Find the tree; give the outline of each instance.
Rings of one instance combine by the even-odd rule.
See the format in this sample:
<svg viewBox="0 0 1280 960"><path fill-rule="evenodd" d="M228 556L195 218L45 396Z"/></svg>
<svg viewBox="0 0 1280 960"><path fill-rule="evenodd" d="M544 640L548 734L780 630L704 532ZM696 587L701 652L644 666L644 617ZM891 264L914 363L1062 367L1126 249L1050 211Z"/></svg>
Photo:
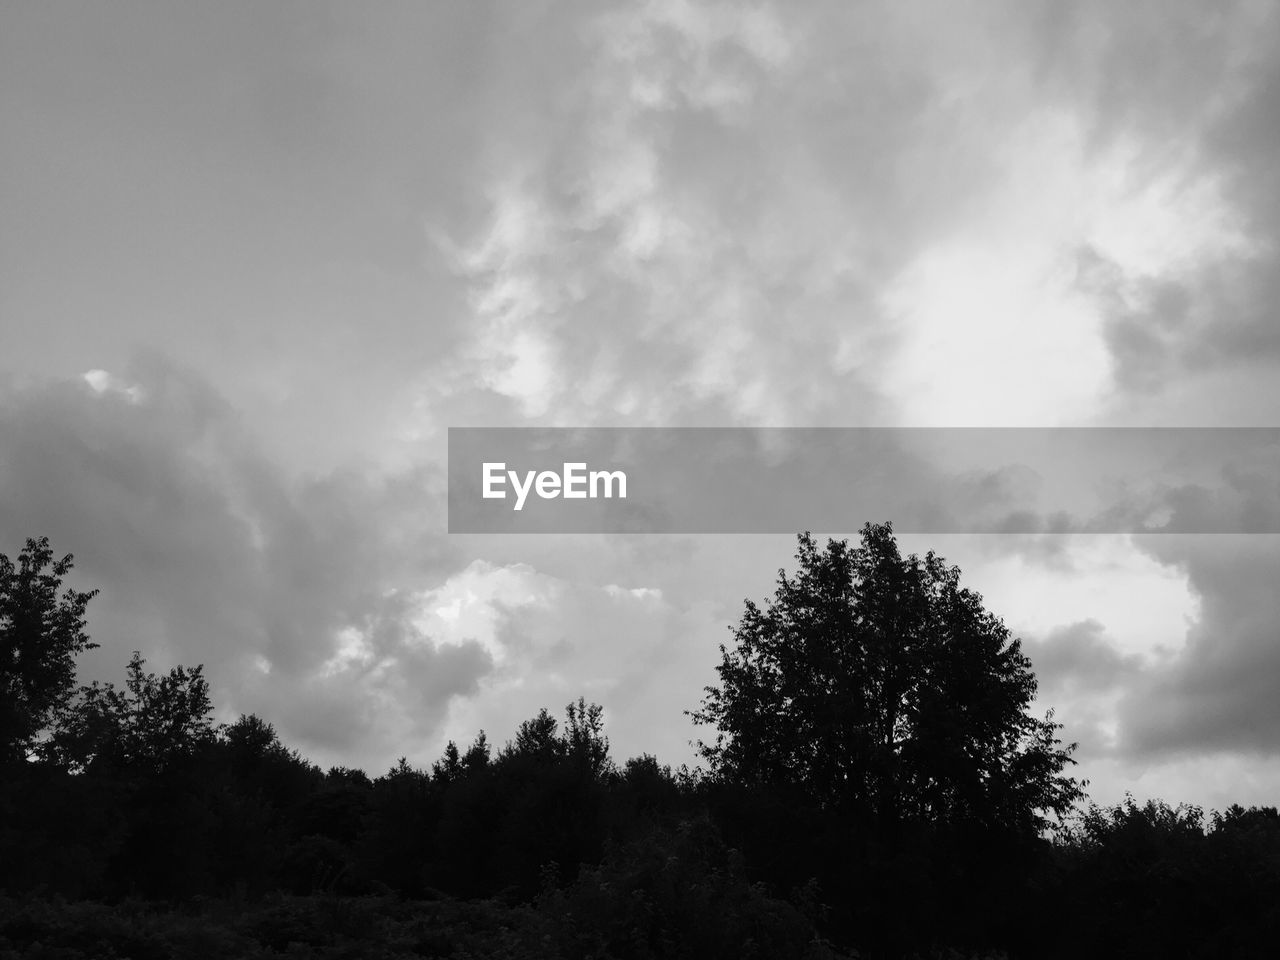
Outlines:
<svg viewBox="0 0 1280 960"><path fill-rule="evenodd" d="M556 720L544 706L535 717L520 723L514 742L509 742L500 755L505 761L522 760L553 764L566 760L590 779L601 778L613 770L609 752L609 740L604 734L603 707L594 703L588 703L581 697L566 706L566 723L562 732Z"/></svg>
<svg viewBox="0 0 1280 960"><path fill-rule="evenodd" d="M456 743L452 739L448 742L442 759L432 764L431 777L433 782L443 784L451 783L464 775L484 769L490 761L490 747L485 733L482 729L473 743L465 753L461 753Z"/></svg>
<svg viewBox="0 0 1280 960"><path fill-rule="evenodd" d="M179 664L162 677L144 670L145 661L136 650L128 664L125 690L97 682L81 687L75 700L60 710L54 733L42 747L47 759L73 769L84 769L95 763L161 770L215 742L209 686L202 674L202 664L189 669Z"/></svg>
<svg viewBox="0 0 1280 960"><path fill-rule="evenodd" d="M59 596L63 578L71 571L74 562L71 553L56 561L47 538L28 538L16 564L0 553L0 760L19 760L29 756L40 733L73 694L77 654L96 647L84 631L86 605L99 591L79 592L68 589Z"/></svg>
<svg viewBox="0 0 1280 960"><path fill-rule="evenodd" d="M567 724L563 735L564 748L567 756L581 767L590 778L599 777L610 771L609 742L603 731L603 708L597 704L587 704L582 696L577 702L566 705Z"/></svg>
<svg viewBox="0 0 1280 960"><path fill-rule="evenodd" d="M514 741L508 743L501 753L502 758L509 760L514 757L530 758L549 763L559 760L563 753L563 745L558 732L558 723L544 706L535 717L522 722L518 728Z"/></svg>
<svg viewBox="0 0 1280 960"><path fill-rule="evenodd" d="M718 729L714 743L698 743L715 776L744 786L797 788L821 806L839 808L882 822L966 823L1031 832L1045 826L1044 813L1064 814L1083 793L1080 784L1062 774L1075 745L1062 748L1051 714L1039 720L1027 712L1037 687L1029 661L1002 622L983 608L980 595L959 586L960 571L934 554L901 558L890 524L863 526L860 547L832 539L822 551L807 532L799 537L799 572L791 578L781 570L774 599L763 609L748 601L731 650L721 644L720 685L709 687L693 721Z"/></svg>

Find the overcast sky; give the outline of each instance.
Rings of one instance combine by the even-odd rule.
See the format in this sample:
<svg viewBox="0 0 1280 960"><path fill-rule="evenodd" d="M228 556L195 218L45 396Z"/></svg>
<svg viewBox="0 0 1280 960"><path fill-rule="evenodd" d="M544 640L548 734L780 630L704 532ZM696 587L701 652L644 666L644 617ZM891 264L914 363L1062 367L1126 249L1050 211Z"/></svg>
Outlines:
<svg viewBox="0 0 1280 960"><path fill-rule="evenodd" d="M97 587L82 675L119 681L135 647L156 667L205 663L221 719L256 711L313 760L382 771L400 754L423 765L482 727L499 743L542 705L557 711L580 694L603 705L616 755L692 761L688 719L748 598L763 600L795 551L789 537L447 536L444 431L450 426L1203 426L1280 425L1280 5L1248 2L521 3L4 3L0 15L0 550L14 556L29 535L76 554L78 583ZM1154 796L1214 805L1280 802L1280 536L923 536L901 537L905 550L938 549L1025 642L1041 681L1041 709L1055 706L1098 801Z"/></svg>

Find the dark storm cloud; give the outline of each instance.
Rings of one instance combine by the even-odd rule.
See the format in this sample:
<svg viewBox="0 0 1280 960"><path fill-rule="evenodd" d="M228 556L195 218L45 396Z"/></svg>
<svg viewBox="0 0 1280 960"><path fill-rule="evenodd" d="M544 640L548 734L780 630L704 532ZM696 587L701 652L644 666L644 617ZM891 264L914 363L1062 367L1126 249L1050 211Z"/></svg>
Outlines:
<svg viewBox="0 0 1280 960"><path fill-rule="evenodd" d="M415 700L411 731L422 735L441 719L451 697L472 691L490 664L486 653L471 642L440 649L409 626L404 595L448 569L453 553L442 540L425 535L438 520L430 506L434 481L428 469L374 480L349 472L288 482L250 441L237 413L196 376L152 358L125 378L98 372L93 383L65 382L6 389L0 409L0 535L12 555L26 536L49 535L55 550L76 554L76 580L103 589L89 610L91 633L103 646L88 663L92 675L118 680L129 651L137 646L155 664L205 662L219 707L265 712L309 746L328 749L371 738L403 696ZM345 628L362 636L362 655L353 662L336 661Z"/></svg>
<svg viewBox="0 0 1280 960"><path fill-rule="evenodd" d="M1135 757L1242 752L1273 756L1280 753L1280 594L1280 537L1138 537L1142 549L1160 561L1181 566L1200 602L1199 617L1188 633L1185 646L1165 663L1145 673L1128 689L1120 711L1122 748Z"/></svg>
<svg viewBox="0 0 1280 960"><path fill-rule="evenodd" d="M1107 640L1104 626L1096 620L1087 619L1058 628L1042 638L1026 638L1023 643L1023 650L1032 661L1042 696L1063 693L1098 693L1118 688L1141 670L1142 657L1122 654Z"/></svg>
<svg viewBox="0 0 1280 960"><path fill-rule="evenodd" d="M1105 627L1098 620L1086 619L1056 629L1041 637L1024 637L1023 650L1031 660L1038 683L1037 703L1055 711L1055 719L1064 724L1063 739L1078 744L1078 758L1095 759L1113 754L1115 750L1111 701L1140 678L1145 665L1142 657L1121 652L1108 637Z"/></svg>

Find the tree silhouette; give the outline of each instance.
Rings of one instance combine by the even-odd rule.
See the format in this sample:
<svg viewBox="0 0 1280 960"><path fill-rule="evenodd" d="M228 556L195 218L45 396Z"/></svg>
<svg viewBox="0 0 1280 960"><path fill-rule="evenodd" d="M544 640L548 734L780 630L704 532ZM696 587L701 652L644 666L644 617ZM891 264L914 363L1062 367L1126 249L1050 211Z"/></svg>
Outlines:
<svg viewBox="0 0 1280 960"><path fill-rule="evenodd" d="M77 654L96 647L84 631L86 605L99 591L79 592L68 589L59 597L63 579L74 566L71 553L56 561L47 538L28 538L16 564L0 552L0 760L18 760L30 755L39 735L73 694Z"/></svg>
<svg viewBox="0 0 1280 960"><path fill-rule="evenodd" d="M112 683L81 686L76 699L60 710L54 733L42 747L46 758L72 769L85 768L94 763L117 765L140 765L159 770L213 742L215 736L210 715L212 711L208 682L202 676L202 664L190 669L179 664L162 677L144 670L145 661L136 650L128 664L125 689L119 690Z"/></svg>
<svg viewBox="0 0 1280 960"><path fill-rule="evenodd" d="M563 736L564 748L569 759L580 766L589 777L596 778L608 772L610 767L608 738L603 734L603 708L597 704L587 704L582 696L577 702L566 705L566 726Z"/></svg>
<svg viewBox="0 0 1280 960"><path fill-rule="evenodd" d="M964 823L1031 832L1045 825L1044 812L1063 814L1082 793L1079 783L1061 774L1075 745L1063 749L1055 736L1060 725L1027 713L1036 685L1030 663L1000 620L982 608L980 595L959 586L960 571L935 555L901 557L890 525L865 525L860 547L832 539L822 551L808 533L799 536L799 572L791 578L781 570L774 599L763 609L748 601L731 650L721 645L720 686L709 686L694 721L718 728L715 743L698 745L718 778L745 786L799 789L820 806L844 809L876 822Z"/></svg>

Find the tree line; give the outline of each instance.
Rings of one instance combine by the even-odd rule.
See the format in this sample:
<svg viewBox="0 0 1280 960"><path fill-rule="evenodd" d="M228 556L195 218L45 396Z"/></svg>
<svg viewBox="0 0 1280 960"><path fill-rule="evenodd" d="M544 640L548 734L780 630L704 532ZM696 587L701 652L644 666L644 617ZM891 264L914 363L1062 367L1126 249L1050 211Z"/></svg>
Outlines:
<svg viewBox="0 0 1280 960"><path fill-rule="evenodd" d="M401 761L379 776L343 766L322 770L285 744L267 719L251 715L217 726L203 669L179 666L159 675L135 652L123 684L75 684L75 658L93 645L85 627L93 593L63 588L74 558L57 558L46 539L30 539L14 561L0 553L0 881L0 956L195 955L176 941L177 920L147 938L95 909L142 903L177 914L201 903L229 904L222 946L202 948L208 956L262 956L841 957L976 956L1268 956L1280 928L1280 815L1271 807L1210 812L1158 802L1086 805L1085 785L1068 775L1074 752L1051 715L1033 716L1034 672L1019 643L939 556L901 557L890 525L868 525L857 544L799 537L795 573L780 570L775 595L761 607L750 602L692 719L707 731L697 769L673 769L649 754L619 762L611 753L601 706L577 699L558 717L543 708L499 747L482 730L468 746L451 742L427 769ZM341 913L343 939L317 940L318 912Z"/></svg>

